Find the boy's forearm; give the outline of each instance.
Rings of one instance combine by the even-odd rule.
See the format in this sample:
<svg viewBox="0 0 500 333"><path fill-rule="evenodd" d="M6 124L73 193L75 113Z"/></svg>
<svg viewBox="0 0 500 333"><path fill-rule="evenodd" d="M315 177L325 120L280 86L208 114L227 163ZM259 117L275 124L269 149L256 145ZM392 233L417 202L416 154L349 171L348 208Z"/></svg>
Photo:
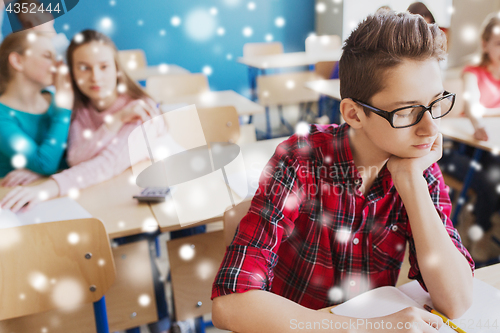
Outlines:
<svg viewBox="0 0 500 333"><path fill-rule="evenodd" d="M233 294L224 296L220 296L214 299L212 309L212 319L215 326L221 329L229 330L240 333L253 332L263 333L268 332L323 332L330 332L354 333L349 326L349 319L354 320L355 319L309 309L278 295L266 291L258 290L253 290L243 293ZM345 323L341 329L335 329L335 322ZM342 324L337 324L337 328L342 327Z"/></svg>
<svg viewBox="0 0 500 333"><path fill-rule="evenodd" d="M453 318L461 316L471 304L472 298L472 275L470 267L466 259L457 249L450 238L443 224L430 197L427 184L423 176L414 174L394 180L395 185L403 201L408 215L417 254L419 268L434 305L436 309Z"/></svg>

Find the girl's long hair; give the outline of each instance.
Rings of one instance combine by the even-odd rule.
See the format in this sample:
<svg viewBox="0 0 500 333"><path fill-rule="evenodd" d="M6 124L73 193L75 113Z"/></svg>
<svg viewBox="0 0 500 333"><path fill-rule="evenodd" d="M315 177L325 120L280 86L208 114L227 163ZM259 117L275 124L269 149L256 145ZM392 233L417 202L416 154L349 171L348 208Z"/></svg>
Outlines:
<svg viewBox="0 0 500 333"><path fill-rule="evenodd" d="M500 33L494 30L500 30L500 18L498 13L492 13L487 17L483 23L483 26L481 30L481 42L488 42L494 33ZM488 54L482 50L481 59L478 66L485 67L489 64L490 60ZM499 27L496 29L494 28Z"/></svg>
<svg viewBox="0 0 500 333"><path fill-rule="evenodd" d="M14 70L10 64L9 59L10 54L14 52L23 55L29 47L30 43L28 37L30 34L34 34L34 36L43 36L43 33L30 30L25 30L13 33L6 36L0 46L0 95L4 93L8 85L12 79L13 73Z"/></svg>
<svg viewBox="0 0 500 333"><path fill-rule="evenodd" d="M151 98L148 94L141 89L127 74L118 58L118 51L113 41L107 36L95 30L88 29L76 34L72 40L67 50L67 60L72 84L75 97L75 105L74 103L75 110L84 107L88 107L90 103L90 99L80 91L75 80L73 70L73 56L76 49L83 45L93 42L98 42L112 48L114 55L115 64L117 71L117 85L121 83L126 85L126 89L125 93L134 99L140 99Z"/></svg>

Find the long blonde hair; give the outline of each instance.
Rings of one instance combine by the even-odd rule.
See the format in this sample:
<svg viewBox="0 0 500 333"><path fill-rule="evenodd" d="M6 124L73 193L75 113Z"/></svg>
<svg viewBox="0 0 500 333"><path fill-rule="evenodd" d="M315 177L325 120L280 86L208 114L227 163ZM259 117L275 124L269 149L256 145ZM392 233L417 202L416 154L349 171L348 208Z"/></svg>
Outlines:
<svg viewBox="0 0 500 333"><path fill-rule="evenodd" d="M488 42L494 33L495 27L500 27L500 20L499 13L492 13L484 20L481 35L481 41L484 43ZM485 67L489 64L490 60L488 54L482 50L481 60L478 66Z"/></svg>
<svg viewBox="0 0 500 333"><path fill-rule="evenodd" d="M36 36L43 36L42 32L33 31L31 30L25 30L13 33L6 36L0 46L0 96L4 93L13 76L13 69L9 61L9 57L12 52L17 53L23 55L29 47L29 42L28 38L33 34Z"/></svg>

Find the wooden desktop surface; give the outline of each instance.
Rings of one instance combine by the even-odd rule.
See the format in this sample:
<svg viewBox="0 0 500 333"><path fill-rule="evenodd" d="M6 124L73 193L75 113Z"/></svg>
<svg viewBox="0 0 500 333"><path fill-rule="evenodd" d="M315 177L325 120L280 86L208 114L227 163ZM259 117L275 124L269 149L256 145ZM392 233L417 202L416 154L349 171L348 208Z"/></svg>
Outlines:
<svg viewBox="0 0 500 333"><path fill-rule="evenodd" d="M278 138L276 139L260 141L241 145L241 150L247 174L247 183L251 186L249 195L252 196L255 190L251 185L258 181L258 178L264 167L272 156L278 144L287 138ZM188 227L221 221L223 212L216 216L211 217L186 226L181 226L173 205L173 200L170 195L164 203L152 203L151 208L160 226L160 230L163 232L179 230ZM225 190L219 193L213 193L213 195L228 196ZM185 198L182 200L190 200L190 198ZM238 195L233 192L236 197Z"/></svg>
<svg viewBox="0 0 500 333"><path fill-rule="evenodd" d="M264 113L264 107L231 90L224 91L212 91L197 95L191 95L177 96L159 101L165 106L179 104L195 104L197 108L207 108L225 106L234 106L239 116Z"/></svg>
<svg viewBox="0 0 500 333"><path fill-rule="evenodd" d="M317 80L308 82L304 85L308 88L314 91L332 98L341 101L340 90L340 79L332 79L330 80Z"/></svg>
<svg viewBox="0 0 500 333"><path fill-rule="evenodd" d="M319 62L328 61L339 61L342 54L342 50L338 50L334 51L331 51L319 53L309 54L305 52L298 52L286 53L263 56L242 57L238 58L238 62L248 66L261 69L274 68L281 68L301 66L313 65Z"/></svg>
<svg viewBox="0 0 500 333"><path fill-rule="evenodd" d="M500 151L500 131L498 130L500 127L500 117L491 117L483 118L483 122L489 137L489 141L480 141L473 138L474 131L473 127L469 119L464 117L454 118L448 118L444 117L441 121L440 132L446 137L462 143L494 153L498 154Z"/></svg>
<svg viewBox="0 0 500 333"><path fill-rule="evenodd" d="M153 230L156 223L154 216L148 204L140 203L132 196L140 193L142 189L136 185L131 167L121 174L113 178L103 182L81 190L79 196L74 200L78 203L94 217L102 221L110 238L115 238L133 235L143 233L143 227L145 224ZM0 187L0 198L2 198L13 188ZM41 181L33 183L33 185L40 183Z"/></svg>

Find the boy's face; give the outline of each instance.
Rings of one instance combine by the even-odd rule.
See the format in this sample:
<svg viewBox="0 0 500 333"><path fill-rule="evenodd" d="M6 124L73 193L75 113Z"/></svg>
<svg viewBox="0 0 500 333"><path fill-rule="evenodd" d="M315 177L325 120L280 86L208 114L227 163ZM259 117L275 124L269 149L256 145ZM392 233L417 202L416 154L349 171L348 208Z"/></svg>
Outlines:
<svg viewBox="0 0 500 333"><path fill-rule="evenodd" d="M384 83L386 88L374 95L368 103L377 108L388 111L407 106L418 105L428 105L441 96L444 91L441 78L439 65L437 60L428 60L422 61L404 60L403 63L385 73ZM392 128L387 120L376 114L372 113L367 117L362 113L360 119L364 131L368 137L381 152L386 155L393 155L403 158L414 158L423 156L430 152L432 145L438 134L440 119L432 119L430 112L425 112L423 118L415 125L405 128Z"/></svg>

